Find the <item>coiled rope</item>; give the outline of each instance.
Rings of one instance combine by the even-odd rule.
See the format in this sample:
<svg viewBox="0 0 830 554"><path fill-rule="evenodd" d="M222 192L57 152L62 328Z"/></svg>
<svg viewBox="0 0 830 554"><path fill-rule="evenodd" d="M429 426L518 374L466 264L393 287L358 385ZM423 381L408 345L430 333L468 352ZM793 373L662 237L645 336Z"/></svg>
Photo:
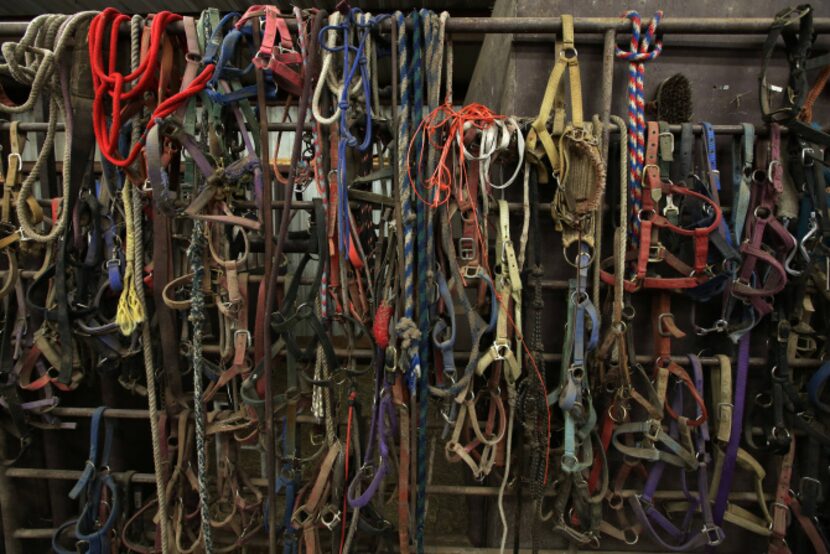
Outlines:
<svg viewBox="0 0 830 554"><path fill-rule="evenodd" d="M39 177L44 164L52 159L58 118L63 117L67 130L65 134L62 173L62 199L68 199L70 191L72 160L71 156L72 142L72 113L61 87L61 75L55 70L72 66L71 61L65 58L79 27L97 15L98 11L84 11L71 16L61 15L41 15L32 20L20 42L7 42L2 44L2 51L6 64L0 64L0 73L7 73L20 83L31 87L31 93L23 104L16 106L0 105L0 113L20 114L31 110L37 100L44 92L49 94L49 109L47 131L37 159L32 169L21 185L16 212L21 229L26 238L41 243L50 243L65 232L68 215L62 208L49 233L43 234L37 231L26 201L31 194L34 183Z"/></svg>

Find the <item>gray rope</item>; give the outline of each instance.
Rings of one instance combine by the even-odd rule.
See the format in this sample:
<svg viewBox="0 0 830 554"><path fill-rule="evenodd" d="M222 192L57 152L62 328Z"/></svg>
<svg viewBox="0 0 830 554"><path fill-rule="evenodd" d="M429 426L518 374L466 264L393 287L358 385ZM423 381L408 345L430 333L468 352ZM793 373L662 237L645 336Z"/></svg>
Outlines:
<svg viewBox="0 0 830 554"><path fill-rule="evenodd" d="M161 454L158 424L158 413L156 381L152 349L152 340L149 323L145 321L142 325L142 335L143 357L145 369L148 404L152 443L152 452L153 456L162 551L165 554L169 553L169 523L164 478L161 471L164 461ZM144 250L142 232L142 200L139 192L133 187L133 212L135 236L135 269L133 273L138 300L146 314L146 301L143 277Z"/></svg>
<svg viewBox="0 0 830 554"><path fill-rule="evenodd" d="M65 120L67 130L71 129L71 111L66 88L62 86L67 67L71 67L71 60L65 59L78 27L96 15L98 11L84 11L71 16L61 15L43 15L36 18L30 23L24 36L19 42L6 42L0 48L7 63L0 65L0 73L6 73L20 83L30 87L31 91L26 101L18 106L0 105L0 113L18 114L30 111L44 92L49 94L49 118L46 136L34 166L21 185L19 196L21 200L16 203L16 213L23 234L29 239L42 243L52 242L65 231L68 219L67 211L63 209L48 233L42 234L34 227L26 200L29 196L44 164L52 160L57 121L60 116ZM64 143L62 179L62 198L67 199L70 194L72 133L67 131Z"/></svg>
<svg viewBox="0 0 830 554"><path fill-rule="evenodd" d="M169 521L165 482L162 470L165 461L162 456L160 445L160 435L158 425L158 405L156 385L156 377L152 349L152 339L148 320L142 326L142 343L146 382L156 489L162 553L167 554L169 550ZM133 274L137 298L144 313L147 313L146 300L143 278L144 274L144 251L142 226L143 222L142 198L138 190L133 187L133 202L134 240L132 245L134 265ZM140 47L140 31L144 20L139 16L134 16L131 22L131 66L133 70L139 65ZM135 134L137 115L133 120L133 143L137 142L140 135ZM132 186L128 181L123 186Z"/></svg>

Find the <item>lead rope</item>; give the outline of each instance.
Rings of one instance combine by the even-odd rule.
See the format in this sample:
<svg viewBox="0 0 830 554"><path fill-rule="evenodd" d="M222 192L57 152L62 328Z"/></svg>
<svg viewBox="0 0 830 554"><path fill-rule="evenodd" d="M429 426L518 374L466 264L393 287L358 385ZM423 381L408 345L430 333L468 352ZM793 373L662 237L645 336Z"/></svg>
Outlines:
<svg viewBox="0 0 830 554"><path fill-rule="evenodd" d="M161 471L164 462L161 454L158 424L158 412L155 370L153 362L152 341L149 322L145 321L142 325L142 342L151 432L154 467L158 505L158 511L162 549L162 554L167 554L169 550L169 543L168 516L164 478ZM146 310L146 301L144 289L143 270L144 251L142 233L142 200L137 190L133 189L134 218L136 231L134 280L139 304Z"/></svg>
<svg viewBox="0 0 830 554"><path fill-rule="evenodd" d="M417 346L420 339L420 334L415 323L415 302L414 273L415 267L413 222L414 216L411 204L412 195L407 152L409 143L410 127L409 115L410 105L410 87L409 66L407 60L406 19L399 10L395 15L398 28L398 57L400 105L397 148L400 196L400 207L404 231L404 311L403 316L396 324L396 332L402 339L402 349L407 350L409 364L406 377L409 390L414 395L416 379L420 376L420 361Z"/></svg>
<svg viewBox="0 0 830 554"><path fill-rule="evenodd" d="M166 498L166 485L161 469L164 463L160 446L160 435L158 425L159 417L150 327L148 321L142 321L142 348L146 382L156 489L162 554L167 554L169 550L168 508ZM125 218L129 203L134 221L133 264L133 285L135 289L137 303L146 314L146 301L143 277L144 253L142 227L142 200L139 193L126 179L123 187L132 191L132 200L125 194ZM135 14L131 21L131 67L139 66L140 48L140 34L144 19ZM136 143L140 135L140 129L137 124L141 114L141 110L132 120L132 143Z"/></svg>
<svg viewBox="0 0 830 554"><path fill-rule="evenodd" d="M144 321L145 313L143 303L138 300L137 288L144 285L137 285L134 276L134 268L136 257L136 225L132 222L133 214L131 197L133 188L130 180L126 179L123 185L122 194L125 216L125 255L126 259L124 280L125 286L119 299L116 316L116 321L119 325L122 334L126 336L131 335L138 325ZM134 14L130 22L131 70L136 69L140 63L140 49L141 31L144 21L142 17ZM139 111L131 120L131 139L133 145L140 140L140 121L143 110ZM143 275L143 267L140 268L139 275Z"/></svg>
<svg viewBox="0 0 830 554"><path fill-rule="evenodd" d="M201 530L206 554L213 553L212 529L210 524L209 495L207 478L208 466L206 452L204 410L202 399L203 331L205 316L205 301L202 286L204 278L204 244L205 240L204 225L201 220L194 219L190 245L187 250L188 263L193 274L191 289L191 308L187 318L193 327L192 336L192 354L193 394L197 457L197 474Z"/></svg>
<svg viewBox="0 0 830 554"><path fill-rule="evenodd" d="M86 11L73 15L68 20L55 18L64 16L41 16L33 20L20 43L3 43L2 52L7 64L0 65L0 72L9 72L18 82L31 85L31 93L23 105L10 107L0 103L0 113L21 113L30 109L44 89L50 89L49 102L49 118L46 135L38 157L32 169L22 183L18 195L21 200L16 203L16 212L22 233L29 239L39 243L48 243L63 235L67 224L68 215L65 209L60 210L57 220L49 232L43 235L36 230L26 200L31 193L34 182L38 179L43 165L52 158L58 115L62 116L70 128L72 116L61 101L61 85L54 70L62 65L64 51L72 42L78 26L99 13L96 11ZM62 177L62 198L65 202L69 197L71 178L71 156L72 140L70 132L65 132ZM33 50L44 57L39 64L32 58L30 67L20 67L17 63L18 49L26 52ZM44 31L44 26L63 21L56 36L54 29ZM47 40L43 40L42 32L47 34Z"/></svg>
<svg viewBox="0 0 830 554"><path fill-rule="evenodd" d="M655 38L656 29L663 15L662 10L656 11L641 42L641 19L638 11L630 10L622 16L631 21L632 26L630 50L626 52L616 46L616 58L629 61L628 104L628 117L629 175L629 190L631 198L631 208L630 221L633 247L637 248L640 229L638 216L642 205L642 174L644 169L645 137L644 95L643 91L645 63L658 57L662 50L662 41ZM653 43L653 49L649 49Z"/></svg>
<svg viewBox="0 0 830 554"><path fill-rule="evenodd" d="M418 204L419 221L419 244L424 244L419 261L420 328L422 339L420 345L420 355L423 366L419 381L418 400L418 424L416 512L415 522L416 532L416 550L418 554L423 554L426 513L426 492L429 460L427 454L428 389L429 381L427 362L430 349L429 339L430 313L428 291L434 284L434 260L433 209L431 205L422 202ZM423 9L421 13L425 27L425 32L427 83L427 102L429 111L436 109L440 103L441 79L446 21L448 17L447 11L439 16L431 11ZM430 148L427 160L427 171L430 175L437 165L437 153L434 148ZM422 195L426 195L424 188L422 172L418 171L417 176L417 185ZM419 132L415 137L415 149L420 153L422 146L422 136ZM416 125L420 125L422 113L418 111Z"/></svg>

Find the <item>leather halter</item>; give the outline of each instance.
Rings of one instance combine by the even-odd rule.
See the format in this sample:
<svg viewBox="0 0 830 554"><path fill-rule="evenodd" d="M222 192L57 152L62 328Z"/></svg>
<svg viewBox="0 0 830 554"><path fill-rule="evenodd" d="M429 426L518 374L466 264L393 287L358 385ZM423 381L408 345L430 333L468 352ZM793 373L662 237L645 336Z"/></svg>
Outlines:
<svg viewBox="0 0 830 554"><path fill-rule="evenodd" d="M813 28L813 8L808 4L803 4L785 8L776 14L775 18L763 47L761 73L759 79L759 96L761 112L766 121L786 126L796 134L810 141L826 145L830 144L830 135L816 129L799 118L809 91L807 78L810 71L827 66L830 62L830 54L813 55L812 47L816 37ZM768 66L779 38L783 38L790 67L789 77L786 89L772 85L767 78ZM775 107L772 98L772 93L783 93L784 103Z"/></svg>

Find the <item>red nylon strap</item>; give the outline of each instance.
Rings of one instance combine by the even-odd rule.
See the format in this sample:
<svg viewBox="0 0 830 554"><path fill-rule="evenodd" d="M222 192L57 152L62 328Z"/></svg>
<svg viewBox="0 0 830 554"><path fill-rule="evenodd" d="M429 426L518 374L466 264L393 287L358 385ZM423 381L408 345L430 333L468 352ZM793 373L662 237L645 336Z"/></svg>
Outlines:
<svg viewBox="0 0 830 554"><path fill-rule="evenodd" d="M636 275L638 280L646 277L647 269L653 239L659 239L654 226L657 215L656 209L652 195L653 190L661 188L660 170L658 166L659 132L658 124L652 121L648 123L648 134L646 153L645 178L643 182L645 186L642 196L642 207L639 216L641 224L640 241Z"/></svg>
<svg viewBox="0 0 830 554"><path fill-rule="evenodd" d="M410 429L408 404L404 402L404 395L403 374L398 372L392 391L394 404L399 410L399 428L400 436L398 470L398 518L401 523L398 527L399 541L399 551L403 554L409 554L409 500L410 478Z"/></svg>
<svg viewBox="0 0 830 554"><path fill-rule="evenodd" d="M694 230L694 268L695 274L702 273L706 271L708 263L708 258L709 236L712 231L710 228L698 228ZM715 220L720 224L720 215L719 213Z"/></svg>
<svg viewBox="0 0 830 554"><path fill-rule="evenodd" d="M604 413L600 438L602 450L607 453L612 439L615 423L610 414L610 410L614 408L615 404L612 404ZM596 492L597 488L602 472L602 459L600 453L594 454L594 460L588 482L589 489L592 493Z"/></svg>

